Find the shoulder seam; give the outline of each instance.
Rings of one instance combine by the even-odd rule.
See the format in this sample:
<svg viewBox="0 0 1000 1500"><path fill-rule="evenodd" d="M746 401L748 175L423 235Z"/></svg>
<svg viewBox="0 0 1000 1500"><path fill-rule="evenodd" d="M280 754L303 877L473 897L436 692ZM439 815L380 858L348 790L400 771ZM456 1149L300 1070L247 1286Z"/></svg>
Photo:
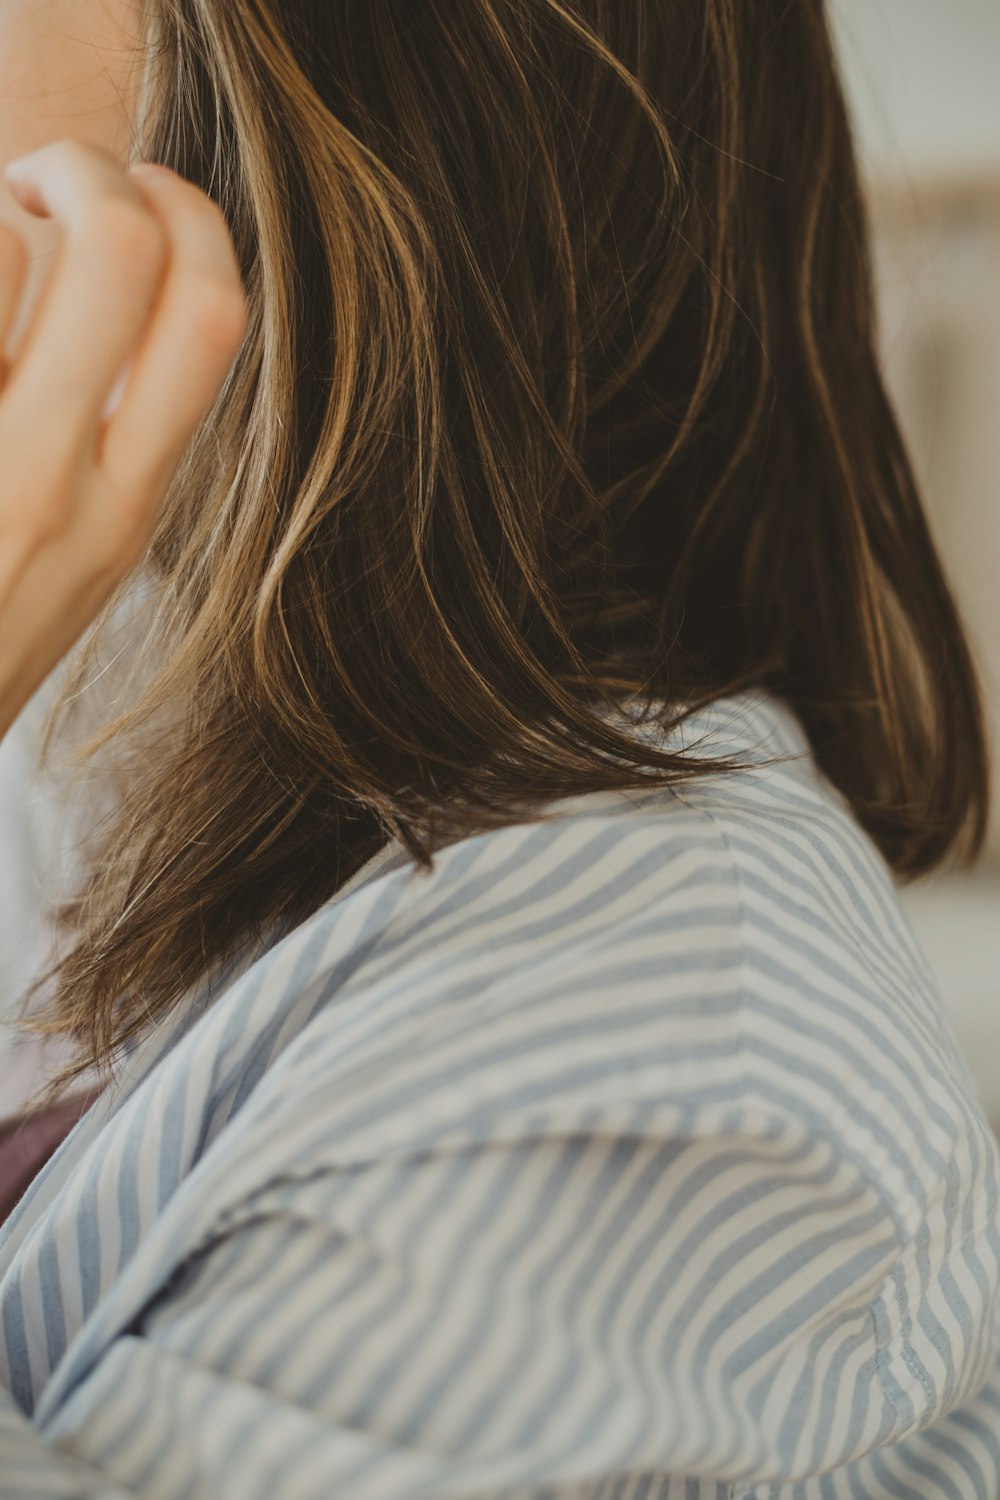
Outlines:
<svg viewBox="0 0 1000 1500"><path fill-rule="evenodd" d="M861 1180L871 1187L881 1202L896 1231L900 1251L905 1250L915 1239L877 1173L872 1170L861 1152L852 1148L833 1127L827 1129L814 1122L803 1119L801 1123L815 1139L822 1139L833 1148L839 1158L852 1163ZM735 983L738 996L743 999L743 979L747 941L748 916L738 858L719 817L699 799L688 804L711 821L724 847L730 863L737 898L740 954ZM687 804L689 795L686 789L681 789L678 794Z"/></svg>
<svg viewBox="0 0 1000 1500"><path fill-rule="evenodd" d="M860 1154L848 1145L832 1127L826 1130L812 1121L801 1121L813 1139L826 1141L840 1160L849 1161L859 1180L874 1191L897 1235L897 1264L915 1242L915 1235L908 1230L884 1184ZM892 1372L888 1357L896 1334L889 1313L888 1297L895 1283L895 1265L871 1300L869 1319L876 1357L876 1374L880 1391L900 1422L902 1414L892 1394ZM739 914L739 965L736 974L736 991L742 1003L745 952L747 948L747 910L738 859L719 817L702 802L689 802L684 790L678 790L681 799L707 816L724 845L732 868ZM918 1382L929 1410L934 1403L934 1392L927 1374L918 1364L912 1364L908 1340L903 1355L907 1368ZM751 1492L736 1486L732 1500ZM742 1007L741 1003L741 1041L742 1037Z"/></svg>

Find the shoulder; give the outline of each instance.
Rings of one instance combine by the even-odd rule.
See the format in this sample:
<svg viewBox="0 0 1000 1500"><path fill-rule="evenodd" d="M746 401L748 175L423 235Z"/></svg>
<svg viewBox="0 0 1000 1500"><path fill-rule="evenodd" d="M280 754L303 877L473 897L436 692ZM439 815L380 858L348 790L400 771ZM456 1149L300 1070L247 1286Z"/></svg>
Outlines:
<svg viewBox="0 0 1000 1500"><path fill-rule="evenodd" d="M747 1079L835 1138L873 1173L894 1204L907 1235L924 1222L948 1180L955 1203L961 1182L971 1188L980 1162L992 1160L995 1146L947 1008L902 906L890 868L840 795L810 763L791 776L782 768L763 767L736 778L721 777L686 788L682 795L711 819L730 856L740 911L740 1020Z"/></svg>
<svg viewBox="0 0 1000 1500"><path fill-rule="evenodd" d="M731 1078L739 1066L738 985L742 946L740 902L732 858L710 818L673 798L663 798L657 810L618 799L592 802L540 824L521 824L469 838L439 851L429 874L401 866L354 893L338 918L368 933L358 960L342 980L343 956L313 938L313 963L296 965L296 982L307 995L328 993L257 1086L276 1096L337 1085L339 1140L356 1140L358 1150L386 1150L461 1124L466 1118L562 1107L569 1118L581 1102L657 1099L686 1072L688 1094L701 1083L692 1065L703 1055L707 1071ZM361 1109L357 1135L348 1115L366 1099L376 1113ZM388 914L373 928L370 915L381 905ZM274 965L287 972L290 959L275 954Z"/></svg>
<svg viewBox="0 0 1000 1500"><path fill-rule="evenodd" d="M442 1403L466 1400L473 1344L477 1372L500 1372L481 1400L499 1423L533 1420L532 1370L582 1367L563 1414L572 1451L588 1428L587 1390L606 1391L607 1427L633 1423L637 1459L734 1478L753 1472L777 1480L824 1470L914 1430L976 1387L997 1302L996 1157L974 1108L942 1062L931 994L918 994L890 902L862 946L850 858L865 856L845 812L802 765L710 779L684 791L565 804L552 822L501 829L442 850L429 877L398 867L358 888L273 959L300 997L296 1026L199 1165L200 1211L188 1245L195 1267L224 1240L255 1269L282 1266L287 1236L316 1253L303 1325L328 1359L340 1347L398 1371L443 1339ZM360 1288L382 1309L358 1346L350 1318ZM160 1336L184 1341L188 1326L164 1309ZM330 1296L332 1267L344 1273L344 1318ZM381 1429L392 1431L392 1412L365 1408ZM238 1365L233 1378L256 1380L256 1367ZM439 1434L406 1428L424 1447Z"/></svg>
<svg viewBox="0 0 1000 1500"><path fill-rule="evenodd" d="M295 982L307 996L321 996L278 1060L268 1091L299 1073L336 1080L346 1099L370 1085L411 1102L380 1114L379 1145L460 1120L468 1107L483 1112L591 1099L669 1101L679 1130L739 1104L764 1118L790 1118L828 1135L874 1169L899 1199L907 1223L920 1218L944 1151L959 1135L966 1082L935 992L881 859L838 797L803 757L677 787L565 799L550 819L483 833L438 851L430 874L402 866L376 879L298 933ZM322 942L323 932L352 928L364 939L349 946ZM766 748L796 746L782 725ZM754 742L756 730L744 721L738 728L743 747ZM927 1095L937 1104L928 1112L915 1102ZM288 955L277 955L275 967L288 972Z"/></svg>

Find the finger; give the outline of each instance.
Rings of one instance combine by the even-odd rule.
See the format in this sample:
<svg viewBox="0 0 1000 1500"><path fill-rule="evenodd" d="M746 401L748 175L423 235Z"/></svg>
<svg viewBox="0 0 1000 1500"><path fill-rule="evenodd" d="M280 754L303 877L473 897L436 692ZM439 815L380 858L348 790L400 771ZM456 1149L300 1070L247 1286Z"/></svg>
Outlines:
<svg viewBox="0 0 1000 1500"><path fill-rule="evenodd" d="M98 462L122 492L166 485L196 429L210 409L242 341L246 329L247 311L238 263L226 221L219 207L195 186L167 169L154 173L138 166L132 172L162 220L169 245L168 269L148 333L133 362L121 400L101 439Z"/></svg>
<svg viewBox="0 0 1000 1500"><path fill-rule="evenodd" d="M110 389L134 350L149 319L166 267L168 248L161 223L138 188L115 161L97 148L71 139L52 143L8 166L5 172L14 194L27 210L55 218L66 231L57 262L27 329L4 396L5 406L29 419L45 409L57 441L78 443L93 432Z"/></svg>

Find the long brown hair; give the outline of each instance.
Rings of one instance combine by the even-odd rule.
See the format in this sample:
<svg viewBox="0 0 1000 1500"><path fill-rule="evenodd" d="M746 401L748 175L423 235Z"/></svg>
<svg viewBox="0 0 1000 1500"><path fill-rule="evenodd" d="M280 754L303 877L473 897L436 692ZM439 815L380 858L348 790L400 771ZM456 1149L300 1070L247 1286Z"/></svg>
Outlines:
<svg viewBox="0 0 1000 1500"><path fill-rule="evenodd" d="M601 714L626 695L659 706L665 731L714 698L757 686L779 693L799 715L820 765L899 877L925 873L954 851L975 859L988 821L988 747L978 680L876 362L867 226L822 0L337 0L157 0L148 109L136 123L137 152L172 166L218 200L231 224L252 310L246 339L224 388L174 480L146 561L147 587L116 657L96 671L124 589L75 653L43 747L88 703L111 708L73 764L113 754L110 795L63 916L75 941L28 995L57 980L29 1028L72 1038L79 1056L54 1079L48 1098L90 1065L106 1074L122 1048L249 941L287 931L315 911L390 836L423 868L451 840L531 816L541 800L600 789L685 781L742 764L659 751Z"/></svg>

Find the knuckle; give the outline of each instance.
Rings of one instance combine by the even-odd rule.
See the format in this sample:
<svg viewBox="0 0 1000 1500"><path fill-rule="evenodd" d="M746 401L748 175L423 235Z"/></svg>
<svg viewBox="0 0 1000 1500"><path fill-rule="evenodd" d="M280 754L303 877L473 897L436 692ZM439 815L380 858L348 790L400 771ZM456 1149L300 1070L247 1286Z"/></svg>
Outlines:
<svg viewBox="0 0 1000 1500"><path fill-rule="evenodd" d="M105 259L109 256L128 269L138 269L154 273L160 269L166 256L166 240L164 231L155 216L142 205L123 198L108 198L94 207L80 235L98 248Z"/></svg>
<svg viewBox="0 0 1000 1500"><path fill-rule="evenodd" d="M239 345L246 331L248 316L247 304L242 291L216 281L201 281L189 287L187 304L190 311L191 324L195 336L201 344L211 349L234 352Z"/></svg>

